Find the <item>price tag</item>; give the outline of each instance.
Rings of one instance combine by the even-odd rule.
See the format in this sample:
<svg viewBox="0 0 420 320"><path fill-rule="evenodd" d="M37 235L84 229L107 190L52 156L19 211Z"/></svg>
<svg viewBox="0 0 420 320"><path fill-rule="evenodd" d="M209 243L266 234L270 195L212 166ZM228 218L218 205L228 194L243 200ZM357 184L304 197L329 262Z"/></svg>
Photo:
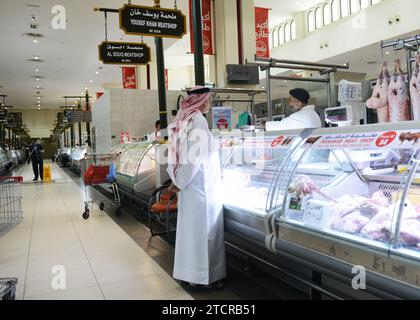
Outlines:
<svg viewBox="0 0 420 320"><path fill-rule="evenodd" d="M319 228L323 228L325 225L327 217L329 203L323 201L313 200L309 200L307 204L304 208L303 223L306 225Z"/></svg>

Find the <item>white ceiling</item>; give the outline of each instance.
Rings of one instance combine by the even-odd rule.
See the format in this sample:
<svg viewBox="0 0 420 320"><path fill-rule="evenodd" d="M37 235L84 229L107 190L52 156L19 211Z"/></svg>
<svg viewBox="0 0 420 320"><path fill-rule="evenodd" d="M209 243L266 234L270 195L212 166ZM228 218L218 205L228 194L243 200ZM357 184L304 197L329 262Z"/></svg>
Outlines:
<svg viewBox="0 0 420 320"><path fill-rule="evenodd" d="M0 0L0 7L0 49L0 95L5 93L9 96L6 103L17 108L37 108L36 85L40 86L42 109L55 109L64 104L63 95L80 95L86 86L92 95L108 86L121 86L121 72L119 66L102 65L98 60L97 46L104 38L104 23L103 14L92 10L96 6L112 8L119 8L125 2L121 0L61 0L67 11L67 29L58 31L52 29L50 25L52 16L51 9L58 2L54 0ZM379 47L375 45L329 59L328 62L335 63L350 62L351 71L366 73L370 75L376 74L381 57ZM270 11L271 24L277 24L300 11L305 10L320 2L320 0L256 0L256 5L274 9ZM165 60L167 68L193 64L193 56L185 53L189 51L189 36L185 35L181 41L164 39L166 50ZM108 39L116 41L140 41L139 37L124 35L118 27L117 14L109 14L108 29ZM22 36L26 32L30 32L31 13L36 15L39 29L35 31L46 35L35 44L31 38ZM178 6L183 12L188 12L188 0L178 0ZM174 4L174 0L162 0L162 6L171 8ZM26 62L34 56L39 56L45 63ZM137 0L132 3L152 5L152 0ZM154 49L154 44L152 38L145 38L146 42ZM40 4L39 8L28 7L27 4ZM36 82L33 76L43 76L40 82ZM367 64L368 61L377 61L377 64ZM100 74L95 73L102 67ZM71 105L76 101L69 101ZM34 71L38 68L39 72Z"/></svg>
<svg viewBox="0 0 420 320"><path fill-rule="evenodd" d="M19 109L24 108L37 108L37 102L36 85L40 86L42 109L57 109L60 105L64 105L63 95L80 95L86 86L92 95L110 85L117 85L121 83L121 73L120 66L104 65L98 61L97 45L104 40L104 18L103 13L93 11L93 7L120 8L125 1L119 0L62 0L58 2L54 0L1 0L0 5L0 69L0 94L8 94L6 104L14 106ZM140 41L140 37L124 35L118 26L118 15L110 13L108 24L108 39L115 41ZM67 30L54 30L50 24L53 16L51 12L53 6L59 3L66 8L67 20ZM33 44L33 39L22 35L28 32L37 32L45 35ZM188 2L184 0L178 0L178 6L183 12L188 12ZM29 25L32 21L31 14L36 16L39 29L35 30L30 29ZM174 0L162 0L160 4L164 7L173 7ZM26 60L38 56L45 63L33 63ZM169 67L174 61L180 64L177 58L172 56L166 60ZM176 41L164 39L165 49L172 45ZM148 5L153 5L153 0L146 1L135 1L136 4L142 3ZM145 38L146 42L154 49L153 38ZM40 82L35 81L34 75L44 77ZM27 4L36 4L40 7L28 7ZM189 38L184 36L185 44ZM100 74L96 74L101 66ZM34 71L39 68L39 72Z"/></svg>

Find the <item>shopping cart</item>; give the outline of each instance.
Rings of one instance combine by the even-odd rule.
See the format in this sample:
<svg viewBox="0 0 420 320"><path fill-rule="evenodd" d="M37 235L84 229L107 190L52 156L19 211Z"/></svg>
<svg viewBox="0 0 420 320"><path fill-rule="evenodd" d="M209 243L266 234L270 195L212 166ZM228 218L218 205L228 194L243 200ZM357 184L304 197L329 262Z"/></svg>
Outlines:
<svg viewBox="0 0 420 320"><path fill-rule="evenodd" d="M23 177L0 177L0 237L4 234L23 221L23 213L21 201L22 201L22 189Z"/></svg>
<svg viewBox="0 0 420 320"><path fill-rule="evenodd" d="M121 205L121 201L117 184L112 180L108 179L111 164L115 164L118 158L119 154L86 154L85 158L81 160L81 169L85 190L85 210L82 215L85 220L89 219L90 213L90 208L96 203L102 212L105 208L105 204L102 200L97 203L91 199L90 201L88 198L88 194L87 190L88 186L92 186L106 184L110 183L114 198L113 203L119 207Z"/></svg>
<svg viewBox="0 0 420 320"><path fill-rule="evenodd" d="M15 300L16 289L16 285L18 281L16 278L9 278L5 279L0 279L0 300Z"/></svg>

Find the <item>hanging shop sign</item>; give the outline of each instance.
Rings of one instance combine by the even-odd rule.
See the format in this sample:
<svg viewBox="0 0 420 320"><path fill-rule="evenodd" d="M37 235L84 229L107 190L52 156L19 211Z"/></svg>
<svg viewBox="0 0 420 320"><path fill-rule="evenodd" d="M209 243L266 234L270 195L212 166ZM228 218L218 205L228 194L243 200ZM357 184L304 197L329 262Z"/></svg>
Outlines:
<svg viewBox="0 0 420 320"><path fill-rule="evenodd" d="M7 109L0 109L0 119L4 119L6 118L8 113Z"/></svg>
<svg viewBox="0 0 420 320"><path fill-rule="evenodd" d="M137 83L136 72L136 68L134 67L122 67L123 89L137 89Z"/></svg>
<svg viewBox="0 0 420 320"><path fill-rule="evenodd" d="M136 43L114 42L104 41L98 46L99 54L99 60L106 64L127 64L144 65L148 64L151 60L151 49L146 44L142 43Z"/></svg>
<svg viewBox="0 0 420 320"><path fill-rule="evenodd" d="M180 10L152 7L132 5L126 5L119 10L120 28L127 34L148 36L170 38L182 38L186 33L186 17Z"/></svg>
<svg viewBox="0 0 420 320"><path fill-rule="evenodd" d="M23 116L21 112L12 112L14 113L10 113L10 116L14 119L14 123L15 123L19 126L21 126L23 122Z"/></svg>
<svg viewBox="0 0 420 320"><path fill-rule="evenodd" d="M232 114L233 112L231 107L214 107L212 110L212 117L213 129L226 130L231 130L232 126Z"/></svg>
<svg viewBox="0 0 420 320"><path fill-rule="evenodd" d="M68 122L71 123L87 123L92 122L92 112L88 111L77 111L73 110L69 112L68 118Z"/></svg>
<svg viewBox="0 0 420 320"><path fill-rule="evenodd" d="M202 0L202 27L203 49L203 53L206 55L213 55L213 43L212 20L212 7L211 0ZM192 32L193 28L192 5L192 0L189 0L190 16L189 14L190 22L190 37L191 53L194 53L194 33Z"/></svg>
<svg viewBox="0 0 420 320"><path fill-rule="evenodd" d="M256 37L257 57L268 58L270 57L269 44L269 9L265 8L255 7L255 23Z"/></svg>

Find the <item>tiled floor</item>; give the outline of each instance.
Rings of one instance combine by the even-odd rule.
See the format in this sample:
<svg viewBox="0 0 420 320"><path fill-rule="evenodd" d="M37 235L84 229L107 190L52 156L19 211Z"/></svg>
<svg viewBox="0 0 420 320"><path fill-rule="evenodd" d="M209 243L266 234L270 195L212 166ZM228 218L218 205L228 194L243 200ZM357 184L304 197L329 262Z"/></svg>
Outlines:
<svg viewBox="0 0 420 320"><path fill-rule="evenodd" d="M30 166L26 166L23 172L24 179L23 196L24 222L0 237L0 278L9 277L17 277L19 281L17 287L17 299L193 299L190 295L182 289L158 263L107 215L94 208L90 220L83 220L81 216L85 194L57 165L51 164L54 183L38 184L32 183L32 174ZM65 290L52 288L57 282L58 276L62 275L65 269Z"/></svg>

